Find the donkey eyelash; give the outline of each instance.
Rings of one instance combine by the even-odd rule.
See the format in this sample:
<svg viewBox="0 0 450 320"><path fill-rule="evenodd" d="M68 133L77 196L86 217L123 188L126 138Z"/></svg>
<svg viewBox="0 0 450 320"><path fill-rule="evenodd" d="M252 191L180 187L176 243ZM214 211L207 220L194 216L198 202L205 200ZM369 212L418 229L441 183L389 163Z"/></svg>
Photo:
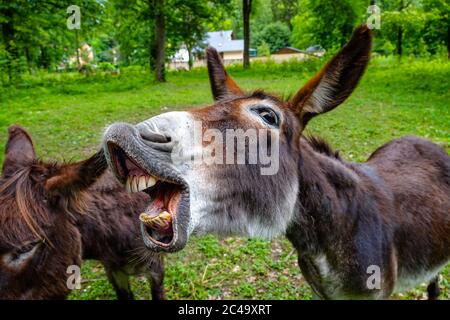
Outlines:
<svg viewBox="0 0 450 320"><path fill-rule="evenodd" d="M256 106L249 109L256 114L267 124L275 127L279 127L280 123L280 118L278 114L272 108L264 106Z"/></svg>
<svg viewBox="0 0 450 320"><path fill-rule="evenodd" d="M16 253L21 254L31 251L34 247L42 242L42 240L36 240L25 244L22 246L16 249Z"/></svg>
<svg viewBox="0 0 450 320"><path fill-rule="evenodd" d="M2 261L8 266L15 269L20 268L28 261L33 257L39 246L42 241L36 240L37 241L32 241L14 249L10 252L5 254L1 257Z"/></svg>

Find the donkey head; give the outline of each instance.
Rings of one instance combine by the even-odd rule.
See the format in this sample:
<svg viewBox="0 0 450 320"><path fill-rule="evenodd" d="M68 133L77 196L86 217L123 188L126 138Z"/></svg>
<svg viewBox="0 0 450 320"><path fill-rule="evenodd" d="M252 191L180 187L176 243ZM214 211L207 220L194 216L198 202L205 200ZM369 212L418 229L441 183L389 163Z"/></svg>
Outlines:
<svg viewBox="0 0 450 320"><path fill-rule="evenodd" d="M371 43L371 32L364 25L356 30L348 44L288 102L260 91L245 93L227 73L217 52L211 48L207 49L207 64L214 101L213 105L184 112L169 112L149 119L135 126L124 123L113 124L106 131L104 137L104 149L107 160L117 178L132 191L145 190L155 198L154 202L141 217L143 237L146 245L152 250L176 251L184 247L191 231L213 232L226 235L233 234L268 238L285 232L295 212L299 187L298 169L301 164L300 136L311 117L331 110L343 102L355 88L368 63Z"/></svg>
<svg viewBox="0 0 450 320"><path fill-rule="evenodd" d="M102 151L84 162L63 165L44 163L37 160L32 140L26 131L18 126L10 126L2 175L0 179L0 299L39 299L64 298L69 290L66 285L67 269L70 265L81 265L81 241L79 232L75 225L74 216L83 210L83 198L82 193L107 168Z"/></svg>

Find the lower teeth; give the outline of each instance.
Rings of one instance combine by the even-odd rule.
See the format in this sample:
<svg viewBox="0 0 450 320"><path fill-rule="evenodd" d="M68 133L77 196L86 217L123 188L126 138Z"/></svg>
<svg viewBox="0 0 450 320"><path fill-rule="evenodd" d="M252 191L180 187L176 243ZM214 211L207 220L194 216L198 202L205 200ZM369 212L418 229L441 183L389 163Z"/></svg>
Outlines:
<svg viewBox="0 0 450 320"><path fill-rule="evenodd" d="M150 216L150 215L146 213L142 213L139 217L140 221L146 226L152 228L166 228L169 224L171 222L172 218L171 214L166 211L162 211L159 215L155 216Z"/></svg>

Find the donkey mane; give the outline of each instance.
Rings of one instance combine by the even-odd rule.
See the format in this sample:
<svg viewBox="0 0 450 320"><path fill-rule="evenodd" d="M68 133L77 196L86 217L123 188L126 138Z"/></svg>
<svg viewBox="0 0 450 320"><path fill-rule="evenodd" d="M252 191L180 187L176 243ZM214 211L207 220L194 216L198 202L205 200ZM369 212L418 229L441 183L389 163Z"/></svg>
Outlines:
<svg viewBox="0 0 450 320"><path fill-rule="evenodd" d="M11 219L13 214L18 214L22 220L35 237L53 246L44 230L37 221L40 221L42 225L49 225L51 222L47 211L40 205L46 201L43 188L34 180L33 173L34 168L46 167L51 172L57 170L61 165L56 162L46 163L39 160L35 160L27 166L16 171L12 176L5 178L0 178L0 203L6 204L15 202L18 212L11 212L10 205L0 206L0 221L4 221L12 227L14 226L6 222ZM67 214L74 218L74 214L84 214L88 195L85 191L71 197L60 197L59 207L63 214ZM21 228L16 227L13 233L20 239L26 238L27 232ZM51 206L56 206L56 203L50 203ZM38 192L37 188L42 188Z"/></svg>
<svg viewBox="0 0 450 320"><path fill-rule="evenodd" d="M308 144L316 151L322 154L335 158L339 160L343 160L341 158L338 150L333 150L329 143L322 138L321 137L310 134L304 136L303 137Z"/></svg>
<svg viewBox="0 0 450 320"><path fill-rule="evenodd" d="M18 213L28 228L37 238L49 240L48 238L43 230L36 221L37 220L43 221L45 224L50 222L47 212L39 206L40 202L35 199L36 193L32 185L30 175L32 168L30 165L15 172L15 174L6 179L1 179L0 190L0 203L10 203L15 202L18 209ZM15 212L11 212L10 207L1 205L0 208L0 220L8 221ZM20 228L16 228L13 233L20 238L26 238L26 231Z"/></svg>

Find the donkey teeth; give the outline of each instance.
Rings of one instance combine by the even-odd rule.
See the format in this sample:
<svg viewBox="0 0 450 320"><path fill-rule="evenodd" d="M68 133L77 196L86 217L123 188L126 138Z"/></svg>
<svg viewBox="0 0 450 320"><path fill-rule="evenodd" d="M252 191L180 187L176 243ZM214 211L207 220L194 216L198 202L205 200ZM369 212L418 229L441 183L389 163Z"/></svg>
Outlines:
<svg viewBox="0 0 450 320"><path fill-rule="evenodd" d="M150 223L148 222L152 221L152 216L151 218L148 214L144 213L141 213L139 217L140 221L144 223L145 224Z"/></svg>
<svg viewBox="0 0 450 320"><path fill-rule="evenodd" d="M146 178L144 176L140 176L142 177L139 177L137 185L138 189L138 191L141 191L146 189L147 187Z"/></svg>
<svg viewBox="0 0 450 320"><path fill-rule="evenodd" d="M139 218L141 222L142 222L148 227L156 227L163 228L167 227L168 223L172 221L172 216L166 211L162 211L159 215L155 216L150 216L149 214L145 213L140 214Z"/></svg>
<svg viewBox="0 0 450 320"><path fill-rule="evenodd" d="M126 184L125 182L126 191L130 193L132 192L131 189L131 182L132 178L131 180L132 177L128 176L130 177L127 177Z"/></svg>
<svg viewBox="0 0 450 320"><path fill-rule="evenodd" d="M151 176L147 176L145 177L146 179L146 184L147 188L152 187L156 184L157 180L157 179Z"/></svg>
<svg viewBox="0 0 450 320"><path fill-rule="evenodd" d="M126 190L130 193L142 191L155 185L157 181L157 179L151 176L128 176L125 184Z"/></svg>
<svg viewBox="0 0 450 320"><path fill-rule="evenodd" d="M165 211L164 211L162 212L158 215L158 216L165 221L170 222L172 220L172 216L169 212Z"/></svg>

